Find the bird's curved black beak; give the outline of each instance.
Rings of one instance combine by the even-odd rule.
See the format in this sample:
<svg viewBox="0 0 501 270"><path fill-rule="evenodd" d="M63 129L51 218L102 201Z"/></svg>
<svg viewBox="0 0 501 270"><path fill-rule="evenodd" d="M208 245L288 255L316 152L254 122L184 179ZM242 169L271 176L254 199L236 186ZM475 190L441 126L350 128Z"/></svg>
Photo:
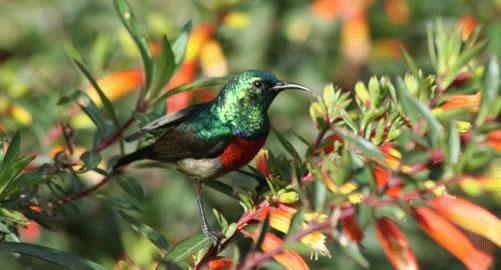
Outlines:
<svg viewBox="0 0 501 270"><path fill-rule="evenodd" d="M308 92L312 92L311 90L304 86L298 84L280 81L274 85L271 89L275 91L281 91L287 89L293 89L300 90Z"/></svg>

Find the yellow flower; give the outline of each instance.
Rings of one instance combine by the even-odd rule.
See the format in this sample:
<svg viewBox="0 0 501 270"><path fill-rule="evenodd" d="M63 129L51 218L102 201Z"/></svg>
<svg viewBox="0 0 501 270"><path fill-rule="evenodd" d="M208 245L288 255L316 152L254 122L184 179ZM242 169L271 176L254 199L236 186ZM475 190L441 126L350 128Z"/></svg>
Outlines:
<svg viewBox="0 0 501 270"><path fill-rule="evenodd" d="M316 231L312 233L305 236L305 237L301 238L301 242L311 247L313 250L310 257L310 260L313 259L313 255L315 258L315 260L318 260L318 255L320 252L320 255L325 256L331 257L330 251L326 248L325 242L326 236L324 235L319 231ZM305 224L302 226L306 226Z"/></svg>

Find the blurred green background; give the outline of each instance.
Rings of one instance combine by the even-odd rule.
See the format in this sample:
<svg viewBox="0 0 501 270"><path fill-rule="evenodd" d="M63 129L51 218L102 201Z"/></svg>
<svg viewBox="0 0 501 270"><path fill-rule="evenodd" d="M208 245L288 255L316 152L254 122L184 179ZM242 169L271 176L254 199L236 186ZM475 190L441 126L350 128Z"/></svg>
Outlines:
<svg viewBox="0 0 501 270"><path fill-rule="evenodd" d="M234 74L246 69L263 69L273 72L280 78L306 85L319 95L326 83L333 82L349 92L358 80L366 80L373 75L401 76L407 68L401 56L399 46L406 48L425 72L431 72L426 43L426 26L440 16L446 24L456 25L459 19L469 25L482 25L482 36L490 39L488 51L501 57L501 1L476 0L418 1L393 0L377 1L322 0L310 1L168 0L135 1L129 0L145 36L154 44L165 34L171 39L183 25L192 19L194 29L207 22L214 28L209 40L196 57L195 78ZM82 119L71 113L72 105L55 106L61 97L88 86L71 59L81 59L97 79L121 70L141 67L140 58L114 10L111 1L82 0L76 1L61 0L15 1L0 1L0 128L10 134L21 128L23 154L39 151L35 165L50 161L55 151L65 141L50 134L61 119L77 125ZM159 252L147 239L135 233L122 220L115 209L97 198L85 198L67 206L51 220L53 230L32 228L21 232L23 239L90 259L112 268L115 261L122 256L129 256L138 264L151 269ZM169 240L178 241L201 231L198 211L190 182L182 175L172 170L144 169L132 173L145 190L145 197L140 201L125 194L115 182L99 190L133 202L143 211L137 217L164 234ZM292 135L293 131L307 138L313 138L315 129L307 112L311 98L292 91L281 95L270 109L272 125L301 149L301 143ZM459 262L410 223L400 224L409 239L422 269L464 269ZM208 188L204 192L207 209L216 208L230 221L236 221L243 211L238 202ZM373 269L392 269L370 226L362 243ZM7 254L0 254L0 269L58 269L57 266L26 257L17 258ZM362 268L331 246L332 259L324 258L309 263L313 269L357 269ZM116 98L121 121L129 119L138 91L131 91L127 97ZM93 128L84 124L75 131L77 144L85 148L91 148ZM276 153L285 152L273 135L264 146ZM480 199L480 204L486 206L501 201L500 194ZM245 176L230 173L223 181L250 181ZM117 147L112 147L103 154L108 157L118 153ZM269 269L282 269L278 264L271 262L264 265ZM89 185L99 180L99 176L87 175ZM194 103L204 98L203 94L192 97ZM211 212L210 221L215 226L215 220ZM127 145L127 151L132 151L134 146ZM203 90L216 93L219 89ZM138 128L136 124L126 134Z"/></svg>

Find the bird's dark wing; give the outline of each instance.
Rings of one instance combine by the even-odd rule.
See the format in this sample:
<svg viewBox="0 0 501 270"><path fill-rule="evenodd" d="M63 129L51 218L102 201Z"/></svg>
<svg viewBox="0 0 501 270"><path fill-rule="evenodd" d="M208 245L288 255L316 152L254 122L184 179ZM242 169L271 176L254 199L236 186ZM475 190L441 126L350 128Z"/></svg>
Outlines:
<svg viewBox="0 0 501 270"><path fill-rule="evenodd" d="M187 158L201 159L204 158L214 158L221 154L229 144L233 138L233 135L228 134L219 136L209 141L197 138L193 132L189 130L187 131L182 131L179 129L175 128L168 131L152 145L153 159L166 162L175 162L182 159Z"/></svg>
<svg viewBox="0 0 501 270"><path fill-rule="evenodd" d="M153 121L141 128L141 130L133 134L126 137L125 140L127 142L131 142L137 140L147 133L151 132L158 129L176 125L182 122L190 115L208 106L208 103L200 103L202 104L197 104L175 112L168 114L157 119Z"/></svg>

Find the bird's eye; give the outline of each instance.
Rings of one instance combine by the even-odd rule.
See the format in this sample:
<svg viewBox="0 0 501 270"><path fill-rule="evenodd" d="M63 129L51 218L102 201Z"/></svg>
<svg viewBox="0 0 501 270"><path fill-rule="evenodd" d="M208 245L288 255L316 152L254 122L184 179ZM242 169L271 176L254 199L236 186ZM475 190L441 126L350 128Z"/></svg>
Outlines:
<svg viewBox="0 0 501 270"><path fill-rule="evenodd" d="M259 89L260 88L263 86L263 82L261 81L254 81L253 84L254 87Z"/></svg>

